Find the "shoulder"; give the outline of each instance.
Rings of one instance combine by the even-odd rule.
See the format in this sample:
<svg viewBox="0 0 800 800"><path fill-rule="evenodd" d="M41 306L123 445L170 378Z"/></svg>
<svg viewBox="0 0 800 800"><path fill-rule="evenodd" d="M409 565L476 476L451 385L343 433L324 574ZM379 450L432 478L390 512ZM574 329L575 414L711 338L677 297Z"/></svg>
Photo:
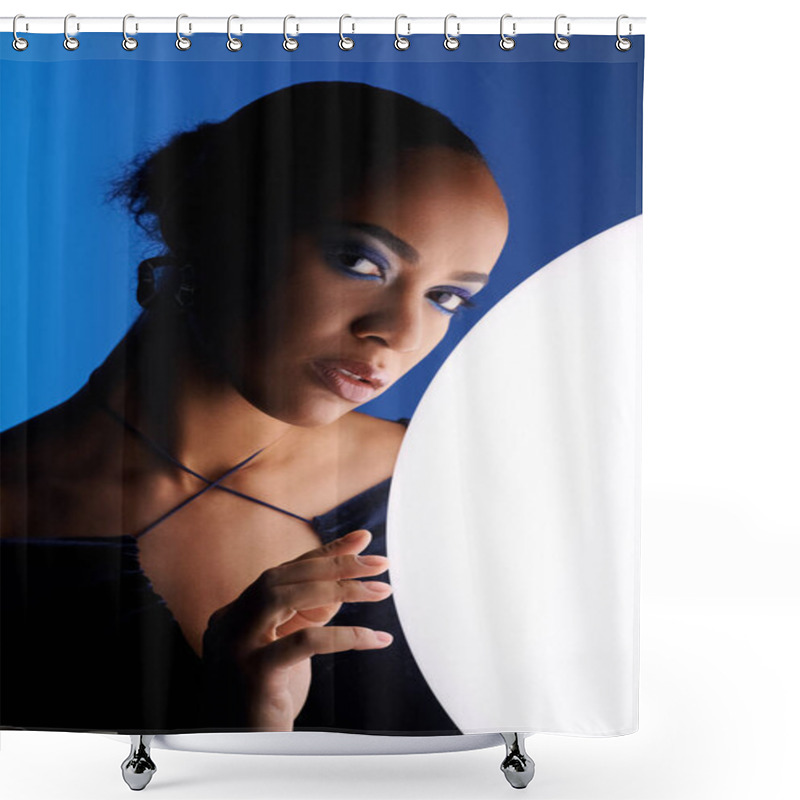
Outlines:
<svg viewBox="0 0 800 800"><path fill-rule="evenodd" d="M399 437L402 439L407 427L401 420L406 420L409 418L400 418L397 420L391 420L373 416L359 411L351 411L342 418L342 421L347 421L350 425L354 426L353 430L358 430L378 436Z"/></svg>
<svg viewBox="0 0 800 800"><path fill-rule="evenodd" d="M34 491L40 471L37 465L40 446L37 438L38 417L18 424L0 433L0 538L22 535L24 513Z"/></svg>
<svg viewBox="0 0 800 800"><path fill-rule="evenodd" d="M364 486L371 486L386 479L393 474L395 463L406 432L406 427L401 423L372 416L362 412L352 411L342 417L336 424L334 451L339 462L347 464L352 475L358 475L358 483Z"/></svg>
<svg viewBox="0 0 800 800"><path fill-rule="evenodd" d="M406 432L406 426L399 422L376 417L361 412L353 411L345 416L342 420L344 424L343 430L352 444L362 450L365 449L376 454L382 451L395 457L401 445Z"/></svg>
<svg viewBox="0 0 800 800"><path fill-rule="evenodd" d="M0 478L3 482L12 481L34 471L47 462L57 467L64 462L64 457L79 431L80 420L74 397L67 400L0 433Z"/></svg>
<svg viewBox="0 0 800 800"><path fill-rule="evenodd" d="M83 483L92 473L92 462L96 460L91 451L91 442L87 441L76 405L70 399L0 433L0 538L27 536L35 536L36 520L47 515L51 520L62 518L76 483Z"/></svg>

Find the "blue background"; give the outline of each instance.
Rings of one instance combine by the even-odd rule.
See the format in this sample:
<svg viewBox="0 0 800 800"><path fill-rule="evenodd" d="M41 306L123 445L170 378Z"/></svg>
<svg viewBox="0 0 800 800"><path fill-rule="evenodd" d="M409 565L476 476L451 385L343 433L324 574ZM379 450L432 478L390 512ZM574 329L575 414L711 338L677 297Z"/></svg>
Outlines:
<svg viewBox="0 0 800 800"><path fill-rule="evenodd" d="M458 50L446 51L441 36L413 36L408 51L396 51L391 35L359 35L351 52L338 49L338 35L306 34L293 54L283 51L281 35L245 35L240 53L227 51L225 34L195 34L189 51L177 51L174 34L142 34L137 51L124 51L118 34L82 34L79 50L66 52L61 35L28 35L29 48L20 54L12 49L10 33L0 36L0 430L61 403L79 389L128 329L140 310L135 301L135 270L140 259L158 252L120 208L103 203L110 181L133 156L204 120L220 120L257 97L292 83L313 80L356 80L404 93L443 112L474 140L489 162L510 211L510 236L488 286L477 296L477 307L453 318L447 336L428 357L383 395L358 410L388 418L411 416L429 381L456 344L490 307L538 268L596 234L641 212L641 140L644 37L632 37L633 47L626 54L615 50L615 36L574 36L567 52L555 51L551 35L520 36L514 51L500 50L497 35L465 35Z"/></svg>

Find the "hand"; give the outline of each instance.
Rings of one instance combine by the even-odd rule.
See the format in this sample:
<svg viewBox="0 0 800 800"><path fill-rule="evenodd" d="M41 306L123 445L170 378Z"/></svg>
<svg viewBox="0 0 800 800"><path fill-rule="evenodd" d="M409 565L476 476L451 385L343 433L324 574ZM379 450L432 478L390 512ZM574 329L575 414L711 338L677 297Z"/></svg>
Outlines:
<svg viewBox="0 0 800 800"><path fill-rule="evenodd" d="M203 637L203 662L205 670L206 700L213 727L244 727L267 731L290 731L307 698L311 679L311 657L315 654L386 647L393 640L381 641L373 629L357 626L325 626L345 602L379 601L391 595L392 587L383 581L366 582L352 579L382 573L388 568L388 557L369 556L375 563L368 566L357 562L357 555L371 540L368 530L358 530L265 571L234 600L212 614Z"/></svg>

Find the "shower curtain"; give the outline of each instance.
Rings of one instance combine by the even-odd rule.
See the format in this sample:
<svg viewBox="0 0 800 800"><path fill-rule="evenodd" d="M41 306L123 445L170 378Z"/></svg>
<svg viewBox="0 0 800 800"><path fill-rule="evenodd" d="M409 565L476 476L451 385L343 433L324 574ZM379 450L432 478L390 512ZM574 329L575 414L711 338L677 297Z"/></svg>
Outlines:
<svg viewBox="0 0 800 800"><path fill-rule="evenodd" d="M22 50L4 33L0 50L0 225L0 466L2 473L0 729L127 732L316 731L421 736L517 731L599 736L627 734L637 729L638 653L643 36L621 50L613 34L574 36L567 48L551 35L529 35L503 47L497 34L462 36L455 47L440 35L307 34L299 36L286 35L144 34L122 48L120 34L30 35Z"/></svg>

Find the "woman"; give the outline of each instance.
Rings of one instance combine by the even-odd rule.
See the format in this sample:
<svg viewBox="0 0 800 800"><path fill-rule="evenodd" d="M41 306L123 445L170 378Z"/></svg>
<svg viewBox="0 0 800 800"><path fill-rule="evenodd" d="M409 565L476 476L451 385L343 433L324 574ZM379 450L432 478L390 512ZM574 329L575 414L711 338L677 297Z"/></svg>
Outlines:
<svg viewBox="0 0 800 800"><path fill-rule="evenodd" d="M386 575L384 531L388 487L405 426L356 411L418 364L445 335L450 320L486 282L507 238L507 208L488 167L475 145L442 114L399 94L359 83L319 82L294 85L257 99L220 123L205 123L137 161L111 192L164 247L165 255L140 264L138 294L144 312L83 388L60 405L2 433L2 652L0 726L129 732L311 729L434 734L459 732L423 681L399 628ZM380 639L381 625L395 636Z"/></svg>

